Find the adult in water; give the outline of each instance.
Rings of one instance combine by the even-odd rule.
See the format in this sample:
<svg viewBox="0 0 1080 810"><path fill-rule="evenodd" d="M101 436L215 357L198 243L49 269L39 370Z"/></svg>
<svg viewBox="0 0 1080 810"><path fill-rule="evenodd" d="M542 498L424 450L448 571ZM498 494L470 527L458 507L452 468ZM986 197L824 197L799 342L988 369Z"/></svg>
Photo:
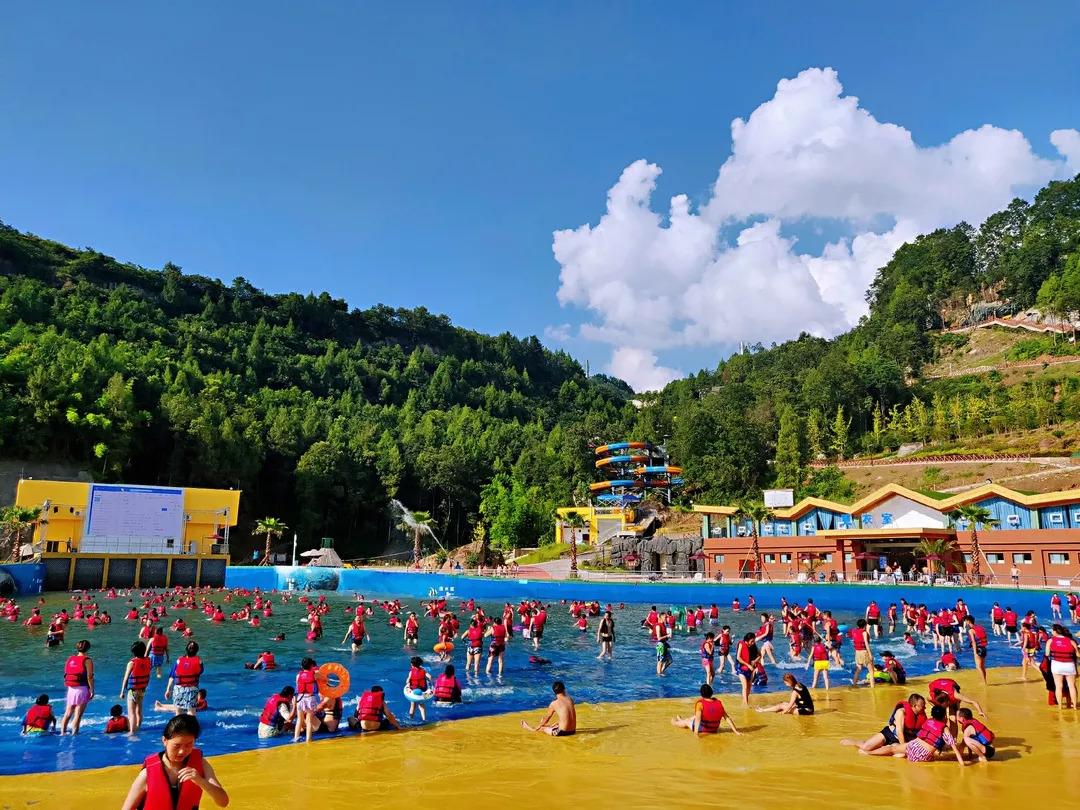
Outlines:
<svg viewBox="0 0 1080 810"><path fill-rule="evenodd" d="M596 640L600 647L600 654L596 657L601 660L606 656L610 661L613 657L613 646L615 639L615 626L611 611L606 611L598 627Z"/></svg>
<svg viewBox="0 0 1080 810"><path fill-rule="evenodd" d="M814 702L808 688L804 684L800 684L792 674L788 673L783 676L783 681L792 691L788 700L766 707L758 707L757 712L770 712L784 714L794 714L805 716L814 715Z"/></svg>
<svg viewBox="0 0 1080 810"><path fill-rule="evenodd" d="M555 681L551 687L556 698L549 704L547 713L537 726L533 727L522 720L522 727L530 731L546 733L553 737L571 736L576 733L576 708L573 701L566 693L565 685L560 681ZM556 722L551 722L554 716Z"/></svg>

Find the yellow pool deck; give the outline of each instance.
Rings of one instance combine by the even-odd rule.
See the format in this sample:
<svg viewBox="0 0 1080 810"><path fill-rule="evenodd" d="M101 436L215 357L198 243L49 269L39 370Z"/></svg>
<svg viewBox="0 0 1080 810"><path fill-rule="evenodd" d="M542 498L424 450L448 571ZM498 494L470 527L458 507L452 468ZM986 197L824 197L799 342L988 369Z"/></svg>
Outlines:
<svg viewBox="0 0 1080 810"><path fill-rule="evenodd" d="M980 687L974 672L953 673L967 694L983 703L999 742L997 759L961 769L951 757L929 764L911 764L902 759L868 757L838 743L845 736L863 740L879 730L894 703L912 691L924 692L928 678L915 679L905 687L817 690L817 715L806 718L763 714L737 706L738 696L722 696L744 736L723 733L701 738L669 724L671 716L691 712L692 698L579 706L579 734L558 740L522 730L520 720L538 721L540 710L437 724L406 732L344 737L211 758L231 798L231 807L279 810L337 808L506 808L691 808L725 806L792 808L1018 808L1046 802L1073 804L1080 785L1080 712L1048 707L1042 679L1021 682L1019 669L992 669L989 688ZM126 766L88 771L0 778L0 807L45 810L76 808L119 808L138 767ZM756 706L778 701L780 695L754 696ZM204 799L202 810L215 806Z"/></svg>

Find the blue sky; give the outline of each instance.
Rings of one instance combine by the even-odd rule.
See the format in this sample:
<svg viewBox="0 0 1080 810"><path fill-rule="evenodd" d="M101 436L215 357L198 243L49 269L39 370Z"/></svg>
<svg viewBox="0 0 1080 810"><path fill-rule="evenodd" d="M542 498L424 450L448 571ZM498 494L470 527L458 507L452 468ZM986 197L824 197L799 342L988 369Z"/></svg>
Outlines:
<svg viewBox="0 0 1080 810"><path fill-rule="evenodd" d="M1041 158L1062 158L1048 142L1050 132L1080 125L1080 60L1074 39L1080 18L1076 3L837 3L810 15L805 3L702 4L703 10L639 3L289 3L22 3L8 7L0 34L0 219L18 228L156 268L169 259L190 271L230 280L239 275L272 292L326 290L354 305L425 306L477 331L544 335L601 371L623 339L679 372L713 365L739 339L783 339L784 333L739 323L699 341L657 332L626 338L625 319L587 307L595 285L564 308L557 299L560 265L552 254L553 231L599 223L607 193L627 167L641 158L662 167L652 205L664 217L669 196L685 193L695 208L712 199L718 170L732 152L731 119L748 117L777 92L777 82L811 68L833 67L844 89L879 121L897 123L921 146L935 146L983 123L1022 131ZM815 256L834 235L836 216L826 211L780 212L774 200L733 213L723 227L779 216L781 231ZM1027 167L1002 178L1001 195L1043 176ZM633 292L635 267L599 262L581 273L625 275ZM966 208L958 204L910 221L925 228ZM602 340L578 327L589 322L620 335ZM818 318L822 333L839 331L842 319ZM880 211L890 223L904 216L887 205ZM861 229L842 217L840 231Z"/></svg>

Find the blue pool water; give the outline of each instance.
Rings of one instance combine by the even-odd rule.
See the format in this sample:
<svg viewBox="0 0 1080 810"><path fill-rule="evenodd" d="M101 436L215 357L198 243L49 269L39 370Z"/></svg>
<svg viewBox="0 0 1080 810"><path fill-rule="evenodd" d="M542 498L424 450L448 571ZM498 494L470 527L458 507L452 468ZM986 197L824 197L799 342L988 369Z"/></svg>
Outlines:
<svg viewBox="0 0 1080 810"><path fill-rule="evenodd" d="M99 606L113 614L113 625L89 630L78 620L69 624L64 647L50 650L44 647L45 628L23 628L20 623L0 623L0 774L43 772L136 763L160 746L160 731L170 714L152 712L153 700L162 699L166 680L152 679L146 697L145 728L136 736L102 734L111 705L119 702L120 681L138 631L135 623L125 621L127 597L111 600L100 597ZM255 734L258 715L268 696L294 681L301 657L310 655L321 664L337 660L349 669L353 688L345 700L350 712L360 691L378 683L387 693L391 709L407 725L407 705L401 693L413 652L402 645L402 631L390 627L379 609L367 622L372 641L357 655L340 643L349 622L344 610L353 594L325 593L333 608L324 620L325 638L311 644L305 640L304 605L294 600L284 604L274 595L274 616L257 629L236 621L213 626L200 610L171 610L166 628L180 615L194 628L206 669L201 685L208 689L210 710L199 715L204 731L199 746L210 755L290 743L292 739L259 740ZM446 709L429 706L429 722L542 707L551 699L550 682L564 679L572 696L585 702L617 702L696 695L703 678L698 651L703 634L678 633L671 647L675 661L663 678L656 677L654 648L639 625L650 605L629 603L615 613L617 636L614 662L598 661L594 618L587 634L573 629L566 606L551 600L548 625L539 653L553 662L549 665L531 665L532 643L516 634L508 647L504 676L465 675L463 648L456 649L453 662L464 687L464 704ZM23 715L39 694L49 693L58 719L64 708L63 665L82 637L91 640L98 694L86 711L80 735L19 735ZM875 643L875 653L892 649L912 676L930 672L937 657L928 643L913 651L900 643L900 633ZM803 664L790 661L786 640L776 640L777 667L769 666L769 692L783 689L781 675L788 670L803 678ZM760 625L759 614L734 613L721 605L720 624L730 624L734 638ZM420 653L433 675L444 666L430 649L436 634L434 620L422 619ZM1020 654L993 638L988 661L991 666L1017 665ZM275 672L252 672L242 667L264 649L272 649L280 665ZM779 612L780 586L758 600L758 611ZM67 594L51 594L41 612L46 617L71 603ZM1048 596L1032 594L1012 605L1019 610L1044 608ZM737 680L727 672L715 685L720 693L738 693ZM504 600L480 599L488 615L500 615ZM854 625L855 612L833 610L838 621ZM814 597L819 608L829 608L829 591L824 589ZM169 631L172 655L183 646L178 634ZM402 596L401 602L419 610L420 598ZM832 671L833 686L845 682L845 672ZM21 600L25 619L37 598ZM224 611L238 610L246 599L237 597ZM394 594L366 593L367 598L394 599ZM970 651L958 655L963 666L970 666ZM278 632L286 633L286 642L270 642ZM854 657L848 641L843 656L850 662ZM459 587L453 610L468 588ZM803 602L804 595L788 596Z"/></svg>

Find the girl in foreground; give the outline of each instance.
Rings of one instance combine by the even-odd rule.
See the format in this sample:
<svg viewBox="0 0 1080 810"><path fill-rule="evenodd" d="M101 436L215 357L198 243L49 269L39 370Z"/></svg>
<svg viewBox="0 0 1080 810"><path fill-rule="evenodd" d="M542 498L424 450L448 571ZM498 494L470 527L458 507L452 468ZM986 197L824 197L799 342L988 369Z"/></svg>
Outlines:
<svg viewBox="0 0 1080 810"><path fill-rule="evenodd" d="M211 765L194 746L201 729L195 715L180 714L169 720L163 734L164 751L150 756L144 761L143 768L136 777L121 810L168 808L178 810L197 810L204 792L220 807L228 807L229 796L218 781Z"/></svg>

